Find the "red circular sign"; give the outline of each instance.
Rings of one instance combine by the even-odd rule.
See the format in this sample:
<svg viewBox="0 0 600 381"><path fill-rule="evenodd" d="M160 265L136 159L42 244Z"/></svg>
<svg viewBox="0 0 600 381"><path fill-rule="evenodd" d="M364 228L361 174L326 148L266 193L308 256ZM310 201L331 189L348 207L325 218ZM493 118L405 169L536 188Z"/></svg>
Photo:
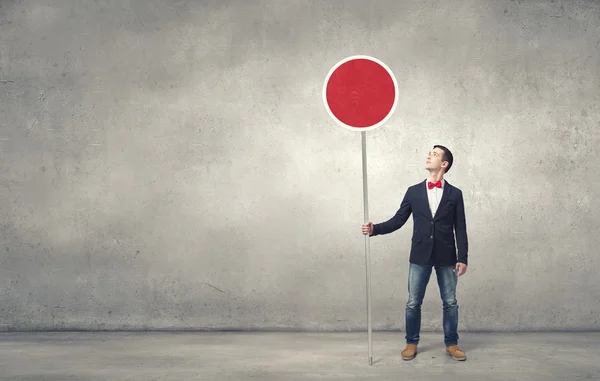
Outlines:
<svg viewBox="0 0 600 381"><path fill-rule="evenodd" d="M368 130L376 128L382 125L391 117L397 104L398 93L396 80L391 70L382 62L372 57L366 56L352 56L338 62L330 71L325 80L323 91L323 97L326 109L332 118L342 126L354 130Z"/></svg>

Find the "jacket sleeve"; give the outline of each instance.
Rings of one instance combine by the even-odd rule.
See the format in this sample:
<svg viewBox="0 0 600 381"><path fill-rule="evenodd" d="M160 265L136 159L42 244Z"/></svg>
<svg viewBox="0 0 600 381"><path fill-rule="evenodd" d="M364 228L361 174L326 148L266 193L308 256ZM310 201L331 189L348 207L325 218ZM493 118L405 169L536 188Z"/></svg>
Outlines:
<svg viewBox="0 0 600 381"><path fill-rule="evenodd" d="M458 256L457 258L458 262L468 265L468 240L466 228L466 223L465 210L463 196L462 191L459 192L458 201L456 207L456 212L454 218L454 227L457 245L458 252Z"/></svg>
<svg viewBox="0 0 600 381"><path fill-rule="evenodd" d="M412 208L409 195L409 190L407 190L399 208L395 215L392 218L385 222L373 225L373 233L369 236L385 235L393 232L401 228L405 224L409 217L412 212Z"/></svg>

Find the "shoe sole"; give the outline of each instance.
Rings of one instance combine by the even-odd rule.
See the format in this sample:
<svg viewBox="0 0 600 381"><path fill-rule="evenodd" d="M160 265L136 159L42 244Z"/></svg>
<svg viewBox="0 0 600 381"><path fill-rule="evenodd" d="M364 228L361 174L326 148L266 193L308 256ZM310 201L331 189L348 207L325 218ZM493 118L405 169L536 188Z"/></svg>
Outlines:
<svg viewBox="0 0 600 381"><path fill-rule="evenodd" d="M465 361L466 359L466 357L461 357L461 358L453 356L452 354L447 352L447 354L453 358L454 360L459 361Z"/></svg>
<svg viewBox="0 0 600 381"><path fill-rule="evenodd" d="M416 356L417 353L416 353L412 356L402 356L402 359L406 361L413 360Z"/></svg>

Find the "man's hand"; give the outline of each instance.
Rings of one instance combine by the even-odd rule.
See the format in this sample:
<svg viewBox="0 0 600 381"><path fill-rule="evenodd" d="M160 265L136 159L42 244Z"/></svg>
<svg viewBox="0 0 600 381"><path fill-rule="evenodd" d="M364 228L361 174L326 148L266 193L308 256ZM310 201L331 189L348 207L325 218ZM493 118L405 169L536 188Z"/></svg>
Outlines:
<svg viewBox="0 0 600 381"><path fill-rule="evenodd" d="M456 272L457 276L460 276L464 274L467 270L467 265L459 262L459 263L456 264Z"/></svg>
<svg viewBox="0 0 600 381"><path fill-rule="evenodd" d="M371 235L373 232L373 224L372 222L368 222L368 223L362 225L362 234L365 235Z"/></svg>

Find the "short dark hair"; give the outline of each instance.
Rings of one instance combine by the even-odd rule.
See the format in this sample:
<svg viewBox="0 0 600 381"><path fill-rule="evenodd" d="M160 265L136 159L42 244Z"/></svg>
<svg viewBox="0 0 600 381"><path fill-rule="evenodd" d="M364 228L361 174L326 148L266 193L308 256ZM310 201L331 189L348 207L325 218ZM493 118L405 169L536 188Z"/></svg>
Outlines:
<svg viewBox="0 0 600 381"><path fill-rule="evenodd" d="M447 148L441 145L434 145L433 149L438 148L442 150L443 151L442 162L444 161L448 161L448 165L446 168L444 173L448 173L453 163L453 156L450 150Z"/></svg>

